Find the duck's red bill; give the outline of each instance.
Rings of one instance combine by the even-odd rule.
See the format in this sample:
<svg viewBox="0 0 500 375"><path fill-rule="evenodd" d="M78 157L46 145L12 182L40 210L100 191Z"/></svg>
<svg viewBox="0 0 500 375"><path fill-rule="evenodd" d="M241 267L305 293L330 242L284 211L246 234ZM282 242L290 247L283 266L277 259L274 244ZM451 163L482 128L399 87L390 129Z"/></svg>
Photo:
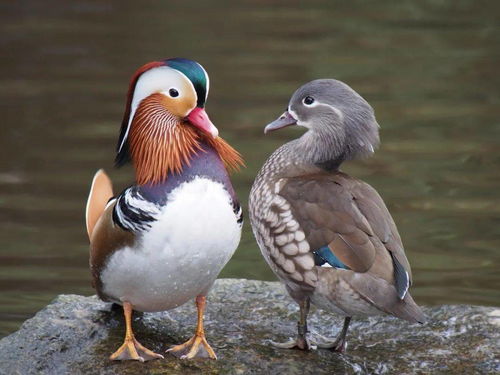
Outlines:
<svg viewBox="0 0 500 375"><path fill-rule="evenodd" d="M199 107L195 107L189 114L186 119L193 125L204 132L210 134L215 139L218 135L218 130L213 123L212 123L204 109Z"/></svg>

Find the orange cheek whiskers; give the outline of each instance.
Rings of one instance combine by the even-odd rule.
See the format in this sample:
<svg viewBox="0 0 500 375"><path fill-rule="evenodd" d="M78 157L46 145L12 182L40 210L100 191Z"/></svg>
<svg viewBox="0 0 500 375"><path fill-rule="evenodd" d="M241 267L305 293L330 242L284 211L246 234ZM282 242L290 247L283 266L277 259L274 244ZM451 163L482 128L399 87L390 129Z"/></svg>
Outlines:
<svg viewBox="0 0 500 375"><path fill-rule="evenodd" d="M170 173L181 173L183 165L189 165L191 156L202 149L201 142L205 143L214 148L218 153L227 168L237 169L244 164L240 154L219 137L215 139L207 135L202 134L191 125L183 123L181 119L166 110L161 94L154 94L143 100L137 109L130 129L129 140L130 150L136 173L136 179L138 184L154 184L164 181Z"/></svg>
<svg viewBox="0 0 500 375"><path fill-rule="evenodd" d="M225 167L231 171L238 171L240 168L245 166L243 159L240 153L228 144L225 140L220 137L213 139L212 137L206 136L205 141L215 149L224 163Z"/></svg>

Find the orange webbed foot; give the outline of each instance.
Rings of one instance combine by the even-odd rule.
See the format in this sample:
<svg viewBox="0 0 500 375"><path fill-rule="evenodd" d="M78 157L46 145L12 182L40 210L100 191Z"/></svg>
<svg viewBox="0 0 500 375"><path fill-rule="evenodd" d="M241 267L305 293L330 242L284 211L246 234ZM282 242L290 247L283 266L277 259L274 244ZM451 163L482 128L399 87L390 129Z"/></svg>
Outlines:
<svg viewBox="0 0 500 375"><path fill-rule="evenodd" d="M161 354L156 353L146 348L135 339L132 329L132 305L128 302L123 302L123 308L126 326L126 333L124 342L120 348L110 356L110 360L136 360L142 362L148 361L153 359L164 358Z"/></svg>
<svg viewBox="0 0 500 375"><path fill-rule="evenodd" d="M208 343L205 337L203 325L204 312L206 301L206 297L202 295L196 297L195 301L198 312L198 320L195 333L193 337L183 344L174 346L166 351L181 359L208 358L216 360L217 357L214 351Z"/></svg>
<svg viewBox="0 0 500 375"><path fill-rule="evenodd" d="M111 360L137 360L143 362L155 359L160 359L164 358L163 355L154 352L148 349L141 344L133 337L129 338L126 338L122 346L114 353L110 357Z"/></svg>
<svg viewBox="0 0 500 375"><path fill-rule="evenodd" d="M176 345L167 350L167 352L181 359L206 358L215 359L216 361L217 357L214 351L208 343L204 335L202 336L196 335L183 344Z"/></svg>

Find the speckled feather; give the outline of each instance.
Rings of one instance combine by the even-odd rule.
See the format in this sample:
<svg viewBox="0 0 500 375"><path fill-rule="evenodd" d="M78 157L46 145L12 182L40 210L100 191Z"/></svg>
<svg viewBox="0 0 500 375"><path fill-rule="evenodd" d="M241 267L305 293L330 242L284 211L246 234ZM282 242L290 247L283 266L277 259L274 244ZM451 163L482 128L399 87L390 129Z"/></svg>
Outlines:
<svg viewBox="0 0 500 375"><path fill-rule="evenodd" d="M393 253L407 271L411 273L397 229L384 203L376 191L367 184L340 172L327 172L318 167L301 165L294 155L293 143L281 147L264 165L253 186L249 202L250 216L255 235L265 258L279 278L283 280L289 290L298 295L313 295L316 289L323 291L339 301L344 301L342 311L347 315L364 314L379 310L413 321L412 315L420 315L412 308L416 305L408 294L403 301L398 300L391 257L389 251ZM313 251L329 244L335 255L352 270L341 270L334 268L321 269L315 265ZM348 307L349 299L354 304L364 305L364 309ZM379 286L384 293L373 293L372 284ZM346 298L343 293L353 295Z"/></svg>
<svg viewBox="0 0 500 375"><path fill-rule="evenodd" d="M407 292L411 279L411 269L395 224L381 197L371 186L337 170L343 161L372 153L378 142L378 126L371 108L367 102L345 84L334 80L318 80L305 85L297 90L290 102L289 109L309 131L301 137L282 146L274 152L264 164L253 185L249 201L250 218L255 236L265 259L276 274L285 284L292 297L298 302L308 298L319 307L336 311L348 316L364 315L385 312L413 322L424 320L423 314ZM315 264L314 252L326 246L349 270L333 267L323 268ZM313 95L324 102L308 110L302 100L307 95ZM322 109L321 115L313 115Z"/></svg>

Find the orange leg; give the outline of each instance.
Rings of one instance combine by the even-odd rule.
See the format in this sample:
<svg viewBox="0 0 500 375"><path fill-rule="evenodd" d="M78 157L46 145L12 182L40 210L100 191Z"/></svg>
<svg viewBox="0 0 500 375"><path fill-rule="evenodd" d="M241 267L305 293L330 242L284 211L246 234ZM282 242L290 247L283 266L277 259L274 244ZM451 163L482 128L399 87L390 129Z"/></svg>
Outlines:
<svg viewBox="0 0 500 375"><path fill-rule="evenodd" d="M137 360L142 362L158 358L164 358L161 354L157 354L141 345L135 338L133 333L131 324L132 312L132 307L130 303L124 301L123 307L126 325L126 333L124 342L122 346L114 353L110 357L111 360Z"/></svg>
<svg viewBox="0 0 500 375"><path fill-rule="evenodd" d="M206 300L206 296L197 296L195 301L198 312L198 319L195 333L193 337L183 344L174 346L166 351L182 359L190 359L198 357L217 359L217 358L215 353L206 340L204 330L203 323Z"/></svg>

